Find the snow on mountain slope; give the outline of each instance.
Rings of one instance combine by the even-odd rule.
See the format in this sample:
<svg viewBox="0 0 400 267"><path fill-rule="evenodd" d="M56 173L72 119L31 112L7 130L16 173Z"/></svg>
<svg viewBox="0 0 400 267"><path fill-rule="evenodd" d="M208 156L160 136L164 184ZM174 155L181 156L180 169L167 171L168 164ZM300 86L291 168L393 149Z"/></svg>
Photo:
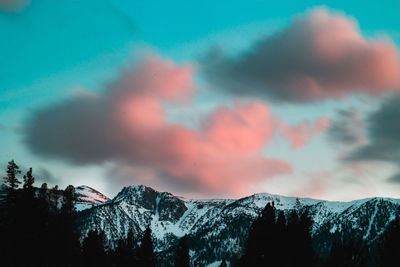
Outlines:
<svg viewBox="0 0 400 267"><path fill-rule="evenodd" d="M111 247L115 245L118 239L126 236L129 230L133 230L138 241L147 225L151 227L156 250L162 262L166 263L173 254L175 246L180 237L187 234L189 246L193 253L193 259L202 264L208 264L224 259L233 259L239 257L247 237L249 228L252 222L267 203L273 202L278 211L283 210L287 214L292 210L296 210L301 213L307 210L314 221L312 232L315 242L318 242L320 253L324 253L329 247L332 241L336 238L350 235L362 239L372 244L383 231L399 210L400 200L383 198L374 198L345 202L333 202L311 199L279 196L265 193L257 194L237 200L229 199L195 200L178 197L166 192L158 192L149 187L141 186L130 186L123 189L114 199L93 205L88 209L79 212L80 230L84 236L91 228L104 231Z"/></svg>
<svg viewBox="0 0 400 267"><path fill-rule="evenodd" d="M109 200L111 200L106 196L101 193L90 187L86 186L82 185L84 186L79 186L75 188L75 195L81 203L96 204L108 201Z"/></svg>
<svg viewBox="0 0 400 267"><path fill-rule="evenodd" d="M75 188L76 206L76 207L78 211L92 207L92 205L102 203L107 201L110 200L109 198L96 190L90 187L86 186L82 185L84 186L79 186Z"/></svg>

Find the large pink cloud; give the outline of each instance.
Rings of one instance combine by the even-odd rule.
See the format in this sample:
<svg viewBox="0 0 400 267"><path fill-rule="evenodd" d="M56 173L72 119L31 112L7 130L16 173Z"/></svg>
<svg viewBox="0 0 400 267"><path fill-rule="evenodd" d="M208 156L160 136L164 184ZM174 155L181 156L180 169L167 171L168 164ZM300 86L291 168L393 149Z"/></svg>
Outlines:
<svg viewBox="0 0 400 267"><path fill-rule="evenodd" d="M45 108L34 113L27 123L25 140L31 151L47 157L56 157L80 164L96 164L111 161L117 163L120 168L134 170L135 175L143 175L143 177L133 177L134 181L152 179L150 183L173 184L185 191L214 193L227 192L237 195L243 195L250 192L251 186L276 175L292 173L291 166L283 160L267 158L262 155L262 150L279 131L293 147L299 147L310 141L313 136L323 130L321 119L313 123L307 122L292 126L271 114L268 106L261 102L235 102L230 106L221 106L202 120L199 127L193 128L168 122L164 103L189 104L195 90L193 79L193 69L190 65L178 66L170 61L161 59L154 55L149 55L146 59L121 75L120 79L110 85L99 95L82 94L62 103Z"/></svg>
<svg viewBox="0 0 400 267"><path fill-rule="evenodd" d="M215 86L238 95L247 95L267 98L278 101L301 102L315 101L325 99L336 99L349 95L361 93L376 96L386 92L394 91L400 89L400 66L398 50L395 44L387 38L383 38L376 40L363 38L356 21L352 18L340 13L333 13L324 8L316 8L303 15L295 17L290 25L281 31L262 38L249 50L233 57L227 56L221 51L214 51L203 62L203 66L206 76Z"/></svg>

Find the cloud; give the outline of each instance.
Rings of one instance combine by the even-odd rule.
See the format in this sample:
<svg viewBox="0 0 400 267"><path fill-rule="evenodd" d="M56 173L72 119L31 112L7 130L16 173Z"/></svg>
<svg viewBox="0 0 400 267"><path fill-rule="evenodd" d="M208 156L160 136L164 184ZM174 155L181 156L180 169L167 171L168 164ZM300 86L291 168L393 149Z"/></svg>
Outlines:
<svg viewBox="0 0 400 267"><path fill-rule="evenodd" d="M338 118L334 119L331 123L327 131L328 137L331 141L337 144L348 146L358 146L365 145L367 141L367 138L365 134L365 129L366 125L364 115L361 110L354 108L346 110L338 110Z"/></svg>
<svg viewBox="0 0 400 267"><path fill-rule="evenodd" d="M37 179L42 182L53 185L57 184L59 181L49 170L43 167L40 167L36 172L34 169L34 175L35 179Z"/></svg>
<svg viewBox="0 0 400 267"><path fill-rule="evenodd" d="M396 184L400 184L400 173L394 175L388 179L388 182Z"/></svg>
<svg viewBox="0 0 400 267"><path fill-rule="evenodd" d="M367 160L375 160L392 162L396 163L400 163L400 124L397 122L400 115L400 95L396 95L390 98L389 98L382 103L379 109L372 113L367 118L367 123L368 143L356 149L348 156L348 160L352 161Z"/></svg>
<svg viewBox="0 0 400 267"><path fill-rule="evenodd" d="M21 10L25 7L31 3L31 0L0 0L0 11L3 10L3 11L12 12L17 12Z"/></svg>
<svg viewBox="0 0 400 267"><path fill-rule="evenodd" d="M330 123L330 119L326 117L321 117L313 124L308 121L305 121L296 126L291 127L285 123L280 121L278 124L283 136L291 143L291 147L295 149L299 148L303 146L312 140L315 136L324 131L329 127Z"/></svg>
<svg viewBox="0 0 400 267"><path fill-rule="evenodd" d="M385 162L394 164L400 168L400 128L398 119L400 116L400 95L398 94L384 100L379 108L365 117L366 126L366 134L365 142L351 150L344 158L347 161L351 163L358 162ZM395 174L386 181L396 183L399 181L400 174Z"/></svg>
<svg viewBox="0 0 400 267"><path fill-rule="evenodd" d="M307 122L293 127L272 115L267 105L260 102L241 102L237 101L230 106L222 106L204 118L196 130L176 123L171 123L166 120L166 110L163 104L191 104L191 99L196 87L193 81L193 68L189 65L177 66L173 62L161 59L155 55L149 55L141 62L122 73L120 79L112 83L99 94L76 94L66 101L36 110L26 122L24 141L33 153L50 158L56 158L80 165L116 162L115 173L130 174L134 174L134 182L148 180L155 184L174 184L186 192L229 192L236 195L243 195L249 193L249 186L272 176L291 173L291 166L283 160L267 158L262 155L262 150L277 132L291 132L288 142L294 142L299 147L310 141L311 137L322 130L325 124L323 118L314 123Z"/></svg>
<svg viewBox="0 0 400 267"><path fill-rule="evenodd" d="M342 14L334 14L324 8L316 8L301 16L295 17L290 25L281 31L262 38L249 50L238 55L230 56L219 49L212 50L208 56L203 59L202 65L205 76L212 84L228 92L241 96L261 97L281 102L308 102L329 99L336 99L353 94L366 94L372 96L376 96L399 89L400 83L400 64L397 48L394 43L387 38L380 40L367 40L362 37L355 20Z"/></svg>

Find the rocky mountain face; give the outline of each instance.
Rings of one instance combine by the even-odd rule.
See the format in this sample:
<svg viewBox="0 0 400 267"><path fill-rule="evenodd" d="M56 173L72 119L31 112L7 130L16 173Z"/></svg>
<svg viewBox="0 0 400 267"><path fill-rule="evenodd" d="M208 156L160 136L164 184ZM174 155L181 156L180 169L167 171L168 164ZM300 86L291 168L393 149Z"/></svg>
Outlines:
<svg viewBox="0 0 400 267"><path fill-rule="evenodd" d="M245 244L250 226L252 222L267 203L274 202L277 211L283 210L287 214L294 209L300 214L307 210L313 220L312 234L315 242L315 248L321 255L328 251L333 240L337 238L345 238L349 236L363 240L373 247L391 220L399 213L400 199L376 198L365 199L348 202L335 202L289 197L267 194L257 194L241 199L227 199L195 200L178 197L166 192L159 192L144 186L125 187L113 200L101 196L96 199L96 203L80 206L78 215L80 230L84 236L89 230L96 229L105 232L109 247L114 247L120 237L126 237L129 230L133 230L138 241L147 226L151 228L160 263L164 265L174 254L174 249L180 237L187 234L192 259L203 265L216 263L222 259L227 259L231 260L239 257ZM92 192L89 190L81 190L77 193Z"/></svg>

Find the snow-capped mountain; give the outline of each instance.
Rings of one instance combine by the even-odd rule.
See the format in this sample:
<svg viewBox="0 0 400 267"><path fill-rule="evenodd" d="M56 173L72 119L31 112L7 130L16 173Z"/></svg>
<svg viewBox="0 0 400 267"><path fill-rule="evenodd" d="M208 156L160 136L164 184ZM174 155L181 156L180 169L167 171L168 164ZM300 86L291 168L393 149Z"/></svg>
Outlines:
<svg viewBox="0 0 400 267"><path fill-rule="evenodd" d="M75 188L75 194L76 202L75 200L76 207L78 211L81 210L87 209L92 207L96 204L103 203L110 200L109 198L98 191L88 186L82 185L84 186L79 186ZM2 184L0 186L0 199L4 198L7 194L7 190L8 188L6 185ZM57 192L58 198L61 199L63 195L63 190L59 189ZM37 194L39 194L39 188L35 188L36 195ZM61 205L61 201L60 200L59 205Z"/></svg>
<svg viewBox="0 0 400 267"><path fill-rule="evenodd" d="M110 200L109 198L96 190L88 186L79 186L75 188L76 206L77 210L81 210L86 209L92 207L92 205L102 203L107 201Z"/></svg>
<svg viewBox="0 0 400 267"><path fill-rule="evenodd" d="M129 230L133 230L138 240L148 224L151 227L156 250L162 262L166 260L174 253L174 247L181 236L187 234L192 258L201 264L209 264L224 259L234 259L240 256L248 234L248 230L252 222L267 203L274 202L277 211L283 210L287 213L294 209L301 213L307 209L314 222L312 232L315 242L318 242L318 252L323 254L330 245L334 238L350 236L362 239L372 246L383 232L399 211L400 199L378 198L372 198L346 202L334 202L303 198L287 197L263 193L239 199L227 199L195 200L178 197L166 192L159 192L144 186L131 186L124 188L114 199L88 206L79 212L79 220L80 230L84 236L89 230L94 229L104 231L110 246L114 246L120 237L125 237Z"/></svg>

